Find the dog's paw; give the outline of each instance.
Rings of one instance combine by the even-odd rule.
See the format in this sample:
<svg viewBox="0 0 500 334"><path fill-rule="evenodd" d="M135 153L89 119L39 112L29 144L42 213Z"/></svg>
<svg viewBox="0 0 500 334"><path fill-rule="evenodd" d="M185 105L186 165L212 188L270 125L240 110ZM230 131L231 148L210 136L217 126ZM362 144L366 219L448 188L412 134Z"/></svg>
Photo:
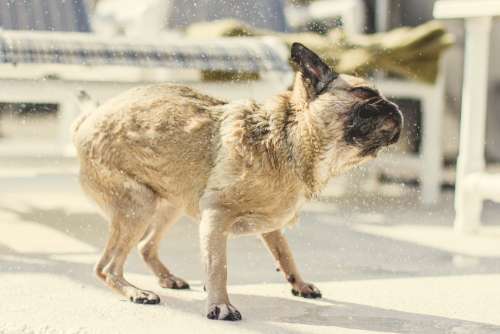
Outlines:
<svg viewBox="0 0 500 334"><path fill-rule="evenodd" d="M300 283L293 287L291 291L294 296L299 296L305 298L314 299L323 297L320 291L320 290L310 283Z"/></svg>
<svg viewBox="0 0 500 334"><path fill-rule="evenodd" d="M159 284L162 288L177 289L189 289L190 287L188 283L184 280L173 275L172 275L168 277L163 277L159 279Z"/></svg>
<svg viewBox="0 0 500 334"><path fill-rule="evenodd" d="M160 299L158 295L154 294L153 292L142 290L136 290L134 293L129 296L128 295L129 300L135 303L140 304L158 304L160 303Z"/></svg>
<svg viewBox="0 0 500 334"><path fill-rule="evenodd" d="M237 321L242 319L241 313L233 306L229 304L213 304L208 307L207 318L213 320L218 320Z"/></svg>

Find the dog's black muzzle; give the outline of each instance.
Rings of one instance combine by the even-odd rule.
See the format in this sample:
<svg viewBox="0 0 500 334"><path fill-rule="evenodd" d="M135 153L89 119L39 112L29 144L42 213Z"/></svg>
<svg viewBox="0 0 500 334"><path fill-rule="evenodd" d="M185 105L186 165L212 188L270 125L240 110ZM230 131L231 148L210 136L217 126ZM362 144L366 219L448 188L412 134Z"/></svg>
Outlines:
<svg viewBox="0 0 500 334"><path fill-rule="evenodd" d="M381 147L390 145L396 143L399 139L402 130L403 118L401 113L397 105L391 102L381 98L376 98L365 101L356 105L350 116L348 123L348 130L346 133L346 142L361 147L364 155L373 154L377 152Z"/></svg>

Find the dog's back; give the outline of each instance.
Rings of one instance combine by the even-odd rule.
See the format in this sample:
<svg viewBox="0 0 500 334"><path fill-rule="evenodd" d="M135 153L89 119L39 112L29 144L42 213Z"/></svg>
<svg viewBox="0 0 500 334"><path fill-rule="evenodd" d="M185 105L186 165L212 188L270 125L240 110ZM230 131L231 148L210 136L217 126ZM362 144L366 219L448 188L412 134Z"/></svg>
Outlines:
<svg viewBox="0 0 500 334"><path fill-rule="evenodd" d="M101 186L95 183L125 174L129 177L150 188L161 196L174 202L188 202L204 189L213 157L213 142L209 139L216 139L215 132L218 127L218 114L212 107L225 104L225 102L197 92L187 87L167 84L134 88L110 100L93 111L85 113L78 118L73 127L73 138L81 164L81 179L85 189L89 192L88 185L92 188ZM109 189L111 185L102 185L102 191ZM173 198L174 194L179 195L184 198Z"/></svg>

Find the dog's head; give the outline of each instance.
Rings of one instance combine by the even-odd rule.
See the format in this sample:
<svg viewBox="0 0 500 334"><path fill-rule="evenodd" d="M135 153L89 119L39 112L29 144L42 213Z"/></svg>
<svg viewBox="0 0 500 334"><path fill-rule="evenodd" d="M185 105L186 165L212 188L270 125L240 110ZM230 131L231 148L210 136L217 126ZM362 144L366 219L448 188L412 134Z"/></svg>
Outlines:
<svg viewBox="0 0 500 334"><path fill-rule="evenodd" d="M396 142L399 138L402 128L403 118L398 106L388 100L375 88L363 79L347 75L339 75L321 60L319 56L301 44L293 43L291 50L291 60L297 66L298 70L294 84L291 98L295 108L305 112L312 121L318 123L326 132L327 144L330 148L327 159L337 166L330 166L331 169L344 169L376 156L379 150Z"/></svg>

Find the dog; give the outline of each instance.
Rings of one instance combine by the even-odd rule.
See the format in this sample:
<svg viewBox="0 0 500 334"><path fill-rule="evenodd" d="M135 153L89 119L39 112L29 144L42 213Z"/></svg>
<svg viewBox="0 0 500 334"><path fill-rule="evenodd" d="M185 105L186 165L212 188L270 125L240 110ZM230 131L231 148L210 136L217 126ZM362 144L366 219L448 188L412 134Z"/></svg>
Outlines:
<svg viewBox="0 0 500 334"><path fill-rule="evenodd" d="M254 101L228 102L202 94L188 87L171 84L161 84L134 88L104 103L92 112L86 112L78 118L73 127L73 139L80 162L80 183L85 193L96 202L110 222L110 236L95 269L95 274L109 286L135 303L156 304L161 300L155 293L135 287L124 278L123 267L129 253L136 245L145 262L158 278L161 288L188 289L188 283L175 275L159 260L158 250L160 240L181 215L186 215L198 221L202 257L206 274L207 318L222 320L241 320L241 314L230 302L226 287L227 275L226 266L227 238L233 235L259 235L277 262L278 267L292 287L292 294L307 298L320 298L322 293L313 285L304 280L300 274L282 230L297 221L299 210L305 201L317 195L331 178L375 157L381 149L396 142L400 136L403 119L399 108L363 79L334 72L316 53L296 42L291 46L291 61L297 69L292 89L258 104Z"/></svg>

